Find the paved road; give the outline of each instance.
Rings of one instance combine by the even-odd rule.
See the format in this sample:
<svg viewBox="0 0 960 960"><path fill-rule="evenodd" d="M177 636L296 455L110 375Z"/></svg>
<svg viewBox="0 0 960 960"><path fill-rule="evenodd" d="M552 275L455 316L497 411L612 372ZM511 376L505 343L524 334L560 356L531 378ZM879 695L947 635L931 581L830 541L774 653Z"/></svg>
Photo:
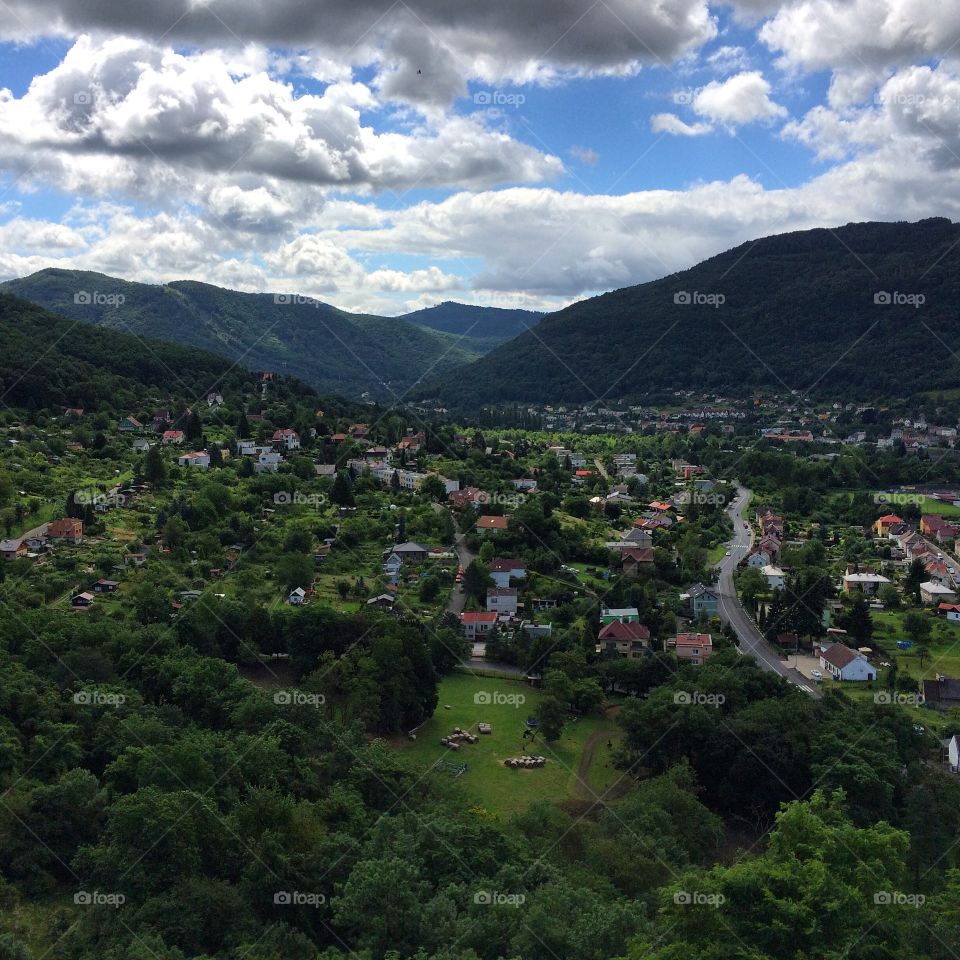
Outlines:
<svg viewBox="0 0 960 960"><path fill-rule="evenodd" d="M796 684L813 697L819 698L821 694L812 681L781 660L779 653L766 640L739 600L733 581L733 574L738 564L749 551L753 543L753 529L743 518L743 512L749 499L750 491L743 487L738 487L736 497L727 509L734 526L734 537L728 546L730 555L723 558L717 566L719 570L720 612L722 621L732 626L740 640L739 646L742 653L752 655L762 668L775 672Z"/></svg>
<svg viewBox="0 0 960 960"><path fill-rule="evenodd" d="M454 583L451 590L450 598L445 611L458 615L463 611L466 600L466 595L460 591L460 584ZM475 556L468 548L465 542L465 534L457 533L455 541L455 548L459 561L460 566L466 569Z"/></svg>

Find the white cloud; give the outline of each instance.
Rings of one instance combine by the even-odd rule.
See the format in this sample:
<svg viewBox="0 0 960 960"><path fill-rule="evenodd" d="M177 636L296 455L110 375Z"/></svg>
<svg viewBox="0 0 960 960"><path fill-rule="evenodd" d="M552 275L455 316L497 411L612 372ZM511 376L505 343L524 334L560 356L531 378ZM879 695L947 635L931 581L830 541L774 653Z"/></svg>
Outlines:
<svg viewBox="0 0 960 960"><path fill-rule="evenodd" d="M656 133L665 133L692 137L706 134L712 132L713 128L710 124L699 122L688 124L674 114L668 113L660 113L651 116L651 129Z"/></svg>
<svg viewBox="0 0 960 960"><path fill-rule="evenodd" d="M759 71L746 71L735 75L724 81L712 81L698 91L693 101L693 109L700 115L711 121L733 127L759 121L770 121L787 115L786 109L770 100L771 86Z"/></svg>

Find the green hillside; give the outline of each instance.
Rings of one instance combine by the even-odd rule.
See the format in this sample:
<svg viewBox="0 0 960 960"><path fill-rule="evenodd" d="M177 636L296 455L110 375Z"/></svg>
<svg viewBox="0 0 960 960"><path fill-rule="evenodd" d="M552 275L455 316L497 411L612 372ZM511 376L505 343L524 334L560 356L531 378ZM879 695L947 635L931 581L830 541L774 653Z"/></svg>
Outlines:
<svg viewBox="0 0 960 960"><path fill-rule="evenodd" d="M953 347L960 335L960 226L939 218L913 223L867 223L774 236L737 247L681 273L586 300L544 318L533 333L525 333L462 370L440 377L431 390L452 407L504 401L582 402L617 397L664 396L680 390L714 391L739 396L758 390L843 395L851 399L901 395L960 386L960 362Z"/></svg>
<svg viewBox="0 0 960 960"><path fill-rule="evenodd" d="M405 324L395 319L347 313L329 305L300 296L242 293L190 280L161 285L134 283L91 272L50 269L5 284L7 290L70 319L212 351L249 369L273 371L298 378L320 390L355 397L368 393L377 400L395 400L424 376L433 376L476 358L480 352L448 334Z"/></svg>

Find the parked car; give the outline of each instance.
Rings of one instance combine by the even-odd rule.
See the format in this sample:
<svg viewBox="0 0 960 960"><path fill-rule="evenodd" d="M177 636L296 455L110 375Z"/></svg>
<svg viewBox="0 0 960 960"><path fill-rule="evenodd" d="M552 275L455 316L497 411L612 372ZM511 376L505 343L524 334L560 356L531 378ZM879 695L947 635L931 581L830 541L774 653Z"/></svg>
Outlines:
<svg viewBox="0 0 960 960"><path fill-rule="evenodd" d="M811 677L815 683L821 683L823 679L822 671L816 670L812 670L811 673Z"/></svg>

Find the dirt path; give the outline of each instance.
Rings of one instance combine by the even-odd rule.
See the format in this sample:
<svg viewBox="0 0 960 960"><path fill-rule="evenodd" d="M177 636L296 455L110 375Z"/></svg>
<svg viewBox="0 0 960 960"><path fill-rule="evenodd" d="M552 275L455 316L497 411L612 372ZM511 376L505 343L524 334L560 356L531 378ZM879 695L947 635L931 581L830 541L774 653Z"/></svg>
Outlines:
<svg viewBox="0 0 960 960"><path fill-rule="evenodd" d="M598 730L588 736L579 760L577 771L572 787L572 793L577 799L598 802L603 800L608 792L598 796L589 784L588 779L590 769L599 744L604 740L609 741L613 739L610 731ZM619 704L607 708L604 712L607 719L612 719L620 710Z"/></svg>

